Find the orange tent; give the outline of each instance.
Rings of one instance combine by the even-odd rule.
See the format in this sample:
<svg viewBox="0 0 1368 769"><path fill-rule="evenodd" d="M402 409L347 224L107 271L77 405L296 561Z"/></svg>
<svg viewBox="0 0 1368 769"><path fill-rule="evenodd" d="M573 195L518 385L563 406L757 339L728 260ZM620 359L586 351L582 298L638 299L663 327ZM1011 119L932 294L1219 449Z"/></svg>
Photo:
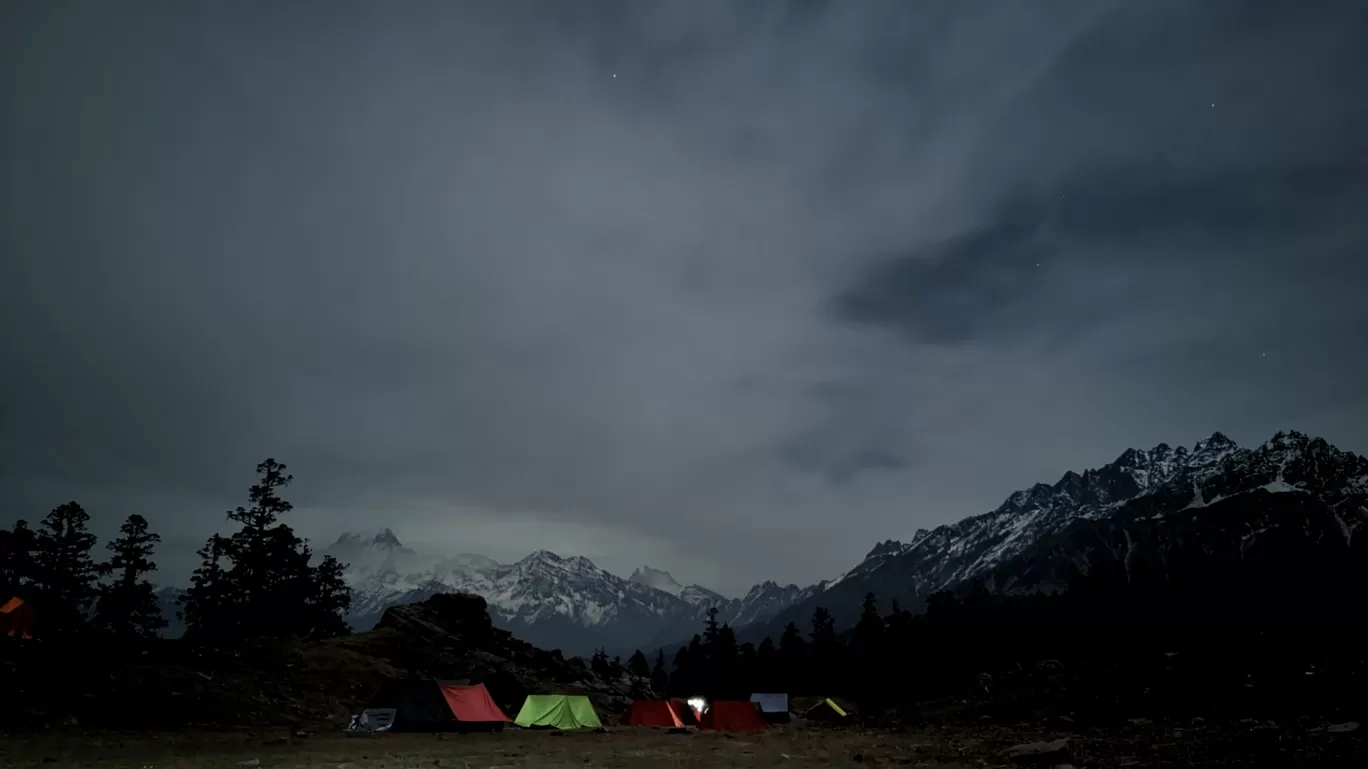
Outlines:
<svg viewBox="0 0 1368 769"><path fill-rule="evenodd" d="M439 684L441 692L449 708L459 722L474 723L512 722L510 718L495 704L483 683L470 685Z"/></svg>
<svg viewBox="0 0 1368 769"><path fill-rule="evenodd" d="M710 703L700 720L699 728L729 731L764 731L767 725L754 703L741 701L715 701Z"/></svg>
<svg viewBox="0 0 1368 769"><path fill-rule="evenodd" d="M31 639L34 626L34 613L32 605L17 597L12 597L0 607L0 635L25 639Z"/></svg>
<svg viewBox="0 0 1368 769"><path fill-rule="evenodd" d="M684 727L684 721L676 703L662 700L640 700L633 702L631 708L624 716L621 722L625 725L638 725L658 727Z"/></svg>

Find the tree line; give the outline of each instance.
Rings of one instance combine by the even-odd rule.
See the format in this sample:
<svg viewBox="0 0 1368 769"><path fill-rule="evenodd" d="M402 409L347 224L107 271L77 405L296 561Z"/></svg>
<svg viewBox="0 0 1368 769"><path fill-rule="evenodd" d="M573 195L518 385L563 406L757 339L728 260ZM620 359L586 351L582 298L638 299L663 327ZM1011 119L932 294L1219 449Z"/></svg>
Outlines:
<svg viewBox="0 0 1368 769"><path fill-rule="evenodd" d="M913 611L868 593L855 626L838 632L827 609L815 608L806 629L789 622L778 639L738 643L736 633L709 611L702 631L675 653L670 667L659 650L652 666L640 650L627 663L634 674L649 675L658 694L746 700L753 691L848 697L869 717L926 703L972 703L986 714L1020 718L1065 713L1095 719L1177 715L1298 714L1354 707L1368 696L1368 560L1357 545L1277 541L1246 552L1212 553L1196 541L1171 550L1152 561L1097 556L1087 570L1070 567L1059 590L1024 592L993 591L982 582L931 594Z"/></svg>
<svg viewBox="0 0 1368 769"><path fill-rule="evenodd" d="M213 534L199 552L201 562L180 602L180 613L185 622L187 640L232 641L253 637L329 637L347 632L343 616L350 603L350 593L342 579L343 565L328 555L313 565L311 547L280 519L293 508L280 494L292 480L284 465L268 458L257 466L258 481L248 491L249 504L227 512L227 519L238 526L231 534ZM54 508L33 530L25 519L0 532L0 602L17 595L35 608L36 636L56 644L90 641L92 636L115 639L122 649L152 640L167 625L148 575L157 569L152 557L159 538L142 515L130 514L106 548L111 556L98 562L94 553L97 538L89 530L90 515L74 500Z"/></svg>

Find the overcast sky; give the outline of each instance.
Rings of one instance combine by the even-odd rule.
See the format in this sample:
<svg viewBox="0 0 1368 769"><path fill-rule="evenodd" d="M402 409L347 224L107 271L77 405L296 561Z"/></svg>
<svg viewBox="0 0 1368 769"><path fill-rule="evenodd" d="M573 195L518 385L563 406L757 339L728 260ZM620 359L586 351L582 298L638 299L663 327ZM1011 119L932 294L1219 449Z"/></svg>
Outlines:
<svg viewBox="0 0 1368 769"><path fill-rule="evenodd" d="M183 581L199 545L245 497L257 461L272 455L294 471L292 523L322 547L344 530L389 528L415 548L515 559L538 547L587 556L624 575L641 562L730 593L767 578L806 584L850 568L875 542L994 508L1013 490L1112 460L1127 447L1191 443L1217 429L1248 445L1295 427L1360 453L1368 449L1368 4L1361 1L761 2L73 2L17 0L0 8L0 522L37 518L69 498L85 504L102 536L136 510L163 534L163 580Z"/></svg>

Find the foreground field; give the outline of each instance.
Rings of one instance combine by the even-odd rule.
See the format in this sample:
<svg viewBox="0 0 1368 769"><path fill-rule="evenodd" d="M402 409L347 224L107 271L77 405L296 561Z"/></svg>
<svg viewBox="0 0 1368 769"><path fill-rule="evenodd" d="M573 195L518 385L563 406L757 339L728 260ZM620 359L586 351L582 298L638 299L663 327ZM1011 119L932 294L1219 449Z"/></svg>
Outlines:
<svg viewBox="0 0 1368 769"><path fill-rule="evenodd" d="M126 736L57 735L0 738L0 767L178 769L381 769L569 769L602 768L717 769L725 767L804 769L822 767L910 766L922 769L995 766L1016 763L1003 751L1021 743L1069 738L1068 755L1054 754L1026 762L1049 767L1065 763L1080 767L1217 766L1301 767L1365 765L1364 739L1357 730L1346 733L1249 723L1181 728L1143 723L1112 732L1077 733L999 725L927 727L905 731L823 730L788 727L761 734L732 735L709 732L678 734L643 728L618 728L605 733L564 733L512 730L499 734L455 735L333 735L305 736L276 733L234 734L192 733Z"/></svg>

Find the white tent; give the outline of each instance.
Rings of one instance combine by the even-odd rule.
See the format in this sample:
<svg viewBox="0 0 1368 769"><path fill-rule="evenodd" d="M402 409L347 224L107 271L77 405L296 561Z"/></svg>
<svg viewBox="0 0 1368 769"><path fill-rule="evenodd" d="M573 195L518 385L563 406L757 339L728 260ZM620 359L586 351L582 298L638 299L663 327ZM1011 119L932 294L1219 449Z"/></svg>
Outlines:
<svg viewBox="0 0 1368 769"><path fill-rule="evenodd" d="M354 716L347 731L356 731L379 732L388 731L391 727L397 714L397 708L375 708L364 710L360 715Z"/></svg>

